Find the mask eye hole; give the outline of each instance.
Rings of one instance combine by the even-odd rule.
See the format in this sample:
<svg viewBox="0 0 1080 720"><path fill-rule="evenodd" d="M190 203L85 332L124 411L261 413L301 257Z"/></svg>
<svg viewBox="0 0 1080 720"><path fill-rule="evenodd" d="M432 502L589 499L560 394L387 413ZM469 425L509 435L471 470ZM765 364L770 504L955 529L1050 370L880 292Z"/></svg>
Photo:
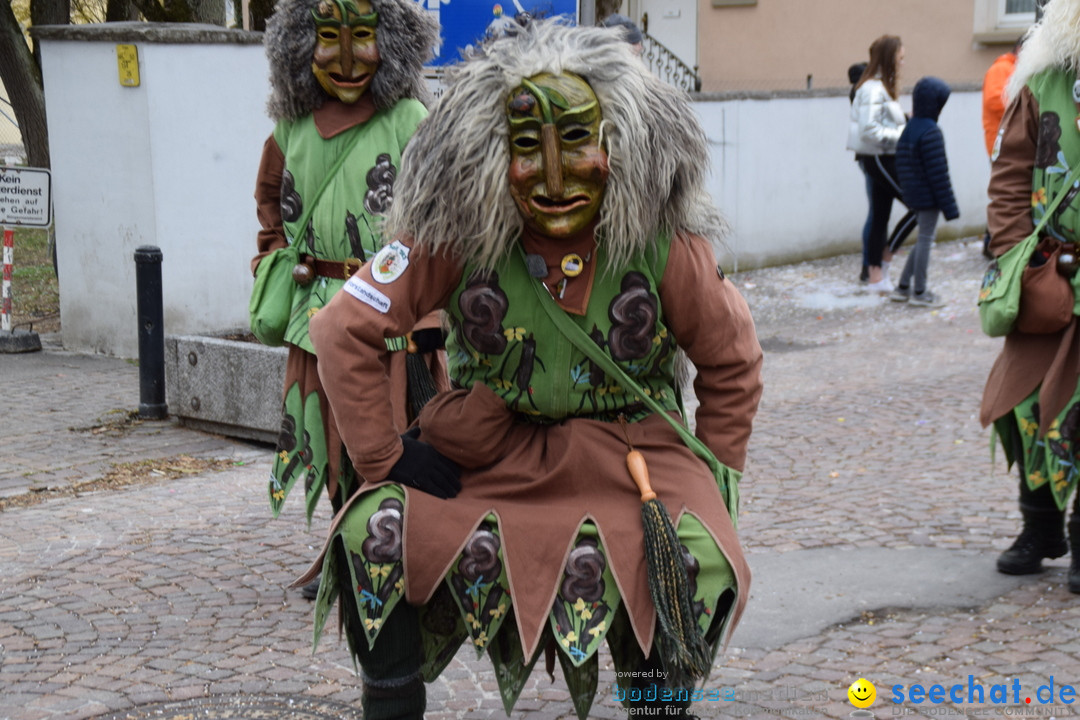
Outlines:
<svg viewBox="0 0 1080 720"><path fill-rule="evenodd" d="M530 151L539 147L540 143L538 139L528 136L523 136L514 139L513 142L514 146L521 150Z"/></svg>
<svg viewBox="0 0 1080 720"><path fill-rule="evenodd" d="M337 31L329 29L321 29L318 34L321 39L328 41L336 41L339 35Z"/></svg>
<svg viewBox="0 0 1080 720"><path fill-rule="evenodd" d="M567 142L577 142L585 139L589 137L590 133L587 129L580 127L575 127L567 130L562 133L562 139Z"/></svg>
<svg viewBox="0 0 1080 720"><path fill-rule="evenodd" d="M360 27L353 30L353 38L356 40L365 40L370 39L374 35L373 31L369 28L364 27Z"/></svg>

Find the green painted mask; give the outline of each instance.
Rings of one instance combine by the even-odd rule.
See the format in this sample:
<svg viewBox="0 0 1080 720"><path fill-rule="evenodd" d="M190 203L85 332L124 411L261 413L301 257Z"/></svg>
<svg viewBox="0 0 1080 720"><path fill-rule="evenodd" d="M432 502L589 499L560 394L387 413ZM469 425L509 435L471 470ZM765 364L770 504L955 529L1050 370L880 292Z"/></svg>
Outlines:
<svg viewBox="0 0 1080 720"><path fill-rule="evenodd" d="M601 109L592 88L581 78L569 72L556 75L543 73L524 80L512 93L506 105L509 124L511 161L508 175L511 193L527 226L543 235L551 237L569 237L586 227L595 217L600 207L608 175L608 158L600 143Z"/></svg>
<svg viewBox="0 0 1080 720"><path fill-rule="evenodd" d="M328 94L350 104L356 102L369 87L380 61L376 40L377 13L373 10L370 0L325 0L311 11L316 23L317 40L313 58L312 70L320 85Z"/></svg>

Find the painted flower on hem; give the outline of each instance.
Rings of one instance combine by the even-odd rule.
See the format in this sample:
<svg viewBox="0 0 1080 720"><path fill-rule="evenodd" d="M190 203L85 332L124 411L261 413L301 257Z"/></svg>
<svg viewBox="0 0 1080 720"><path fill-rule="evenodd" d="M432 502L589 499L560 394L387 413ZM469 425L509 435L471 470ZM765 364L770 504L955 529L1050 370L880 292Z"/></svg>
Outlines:
<svg viewBox="0 0 1080 720"><path fill-rule="evenodd" d="M579 597L573 606L578 615L584 620L588 620L592 618L592 610L585 602L583 598Z"/></svg>

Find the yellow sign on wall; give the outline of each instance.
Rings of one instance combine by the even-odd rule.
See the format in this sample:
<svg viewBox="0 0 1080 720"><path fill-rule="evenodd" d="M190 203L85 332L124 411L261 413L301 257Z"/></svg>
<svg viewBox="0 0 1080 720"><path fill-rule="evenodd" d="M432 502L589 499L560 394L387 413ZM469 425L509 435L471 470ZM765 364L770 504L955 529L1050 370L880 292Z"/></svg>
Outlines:
<svg viewBox="0 0 1080 720"><path fill-rule="evenodd" d="M116 46L118 66L119 81L122 86L129 87L136 87L140 85L137 46L128 44L119 44Z"/></svg>

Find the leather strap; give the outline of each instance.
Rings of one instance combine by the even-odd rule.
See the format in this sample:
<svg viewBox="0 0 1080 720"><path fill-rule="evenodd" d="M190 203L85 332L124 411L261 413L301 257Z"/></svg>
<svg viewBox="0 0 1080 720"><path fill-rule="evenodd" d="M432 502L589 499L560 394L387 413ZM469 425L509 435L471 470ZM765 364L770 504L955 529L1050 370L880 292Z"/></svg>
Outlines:
<svg viewBox="0 0 1080 720"><path fill-rule="evenodd" d="M354 258L350 258L344 261L334 261L314 259L312 262L314 269L316 275L327 278L347 280L361 268L362 262L358 259Z"/></svg>

